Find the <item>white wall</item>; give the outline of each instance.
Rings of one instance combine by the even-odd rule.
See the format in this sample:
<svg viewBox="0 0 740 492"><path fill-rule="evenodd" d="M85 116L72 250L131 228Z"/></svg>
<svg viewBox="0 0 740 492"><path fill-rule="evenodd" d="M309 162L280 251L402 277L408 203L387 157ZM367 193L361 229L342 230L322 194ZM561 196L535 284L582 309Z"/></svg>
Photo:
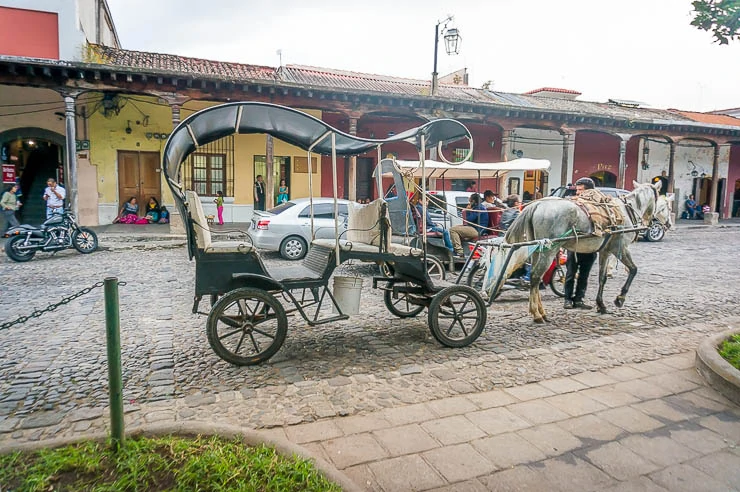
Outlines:
<svg viewBox="0 0 740 492"><path fill-rule="evenodd" d="M510 150L522 150L523 156L529 158L546 159L550 161L551 165L549 172L548 189L542 191L545 196L549 193L549 188L555 188L563 186L568 183L561 183L561 174L563 147L562 143L564 138L558 131L526 128L516 128L515 133L516 137L508 143ZM574 138L571 138L571 143L568 162L570 172L572 172L573 158L573 146ZM509 177L520 177L523 184L523 172L518 173L509 173Z"/></svg>

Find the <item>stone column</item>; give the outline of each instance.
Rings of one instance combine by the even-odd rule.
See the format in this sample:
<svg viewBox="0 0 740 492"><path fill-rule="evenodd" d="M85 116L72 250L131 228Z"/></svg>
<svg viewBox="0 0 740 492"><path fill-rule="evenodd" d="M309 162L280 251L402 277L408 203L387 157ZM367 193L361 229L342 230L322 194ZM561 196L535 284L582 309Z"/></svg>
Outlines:
<svg viewBox="0 0 740 492"><path fill-rule="evenodd" d="M348 179L347 181L349 190L347 192L348 199L355 202L357 198L357 157L353 155L349 159ZM358 118L354 116L349 116L349 134L355 136L357 135L357 128Z"/></svg>
<svg viewBox="0 0 740 492"><path fill-rule="evenodd" d="M675 184L674 169L676 146L676 144L674 141L669 141L669 154L668 173L669 179L667 193L673 193ZM673 204L677 203L676 199Z"/></svg>
<svg viewBox="0 0 740 492"><path fill-rule="evenodd" d="M500 158L501 156L501 161L509 161L510 143L514 129L505 128L502 132L501 147Z"/></svg>
<svg viewBox="0 0 740 492"><path fill-rule="evenodd" d="M626 149L627 141L631 138L632 134L626 134L618 133L617 136L621 138L619 146L619 162L618 167L617 188L625 188L626 160Z"/></svg>
<svg viewBox="0 0 740 492"><path fill-rule="evenodd" d="M264 179L265 183L265 208L270 210L274 205L274 183L274 141L272 136L268 134L266 137L266 167ZM309 172L311 172L311 167L309 162Z"/></svg>
<svg viewBox="0 0 740 492"><path fill-rule="evenodd" d="M712 173L712 184L711 189L710 200L709 204L713 212L721 212L721 206L718 210L717 205L718 192L719 176L719 159L720 149L719 144L713 142L714 148L713 162Z"/></svg>
<svg viewBox="0 0 740 492"><path fill-rule="evenodd" d="M174 94L166 94L168 95L157 94L157 96L164 100L170 107L171 111L171 118L173 131L179 124L181 119L181 107L189 98L185 96ZM185 229L183 219L179 214L179 210L175 209L170 212L170 232L172 233L185 234ZM178 179L178 176L171 176L172 179Z"/></svg>
<svg viewBox="0 0 740 492"><path fill-rule="evenodd" d="M563 140L560 181L560 186L565 186L572 181L571 175L568 170L570 149L570 144L573 139L575 132L563 129L561 129ZM542 194L545 194L544 190Z"/></svg>
<svg viewBox="0 0 740 492"><path fill-rule="evenodd" d="M78 190L76 148L76 109L75 111L76 97L81 93L77 91L66 91L62 93L65 105L65 151L66 157L64 165L65 169L65 187L67 194L67 205L72 212L79 221L78 212Z"/></svg>

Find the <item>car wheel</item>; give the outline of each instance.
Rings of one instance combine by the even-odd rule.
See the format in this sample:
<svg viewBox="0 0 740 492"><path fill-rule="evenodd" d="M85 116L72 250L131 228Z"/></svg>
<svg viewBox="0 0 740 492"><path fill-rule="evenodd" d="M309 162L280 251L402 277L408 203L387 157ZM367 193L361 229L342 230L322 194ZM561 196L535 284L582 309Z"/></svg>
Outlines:
<svg viewBox="0 0 740 492"><path fill-rule="evenodd" d="M665 233L665 229L659 222L655 221L651 223L649 229L645 233L645 239L652 242L657 242L663 240Z"/></svg>
<svg viewBox="0 0 740 492"><path fill-rule="evenodd" d="M300 260L306 255L308 247L306 241L302 238L298 236L290 236L281 242L280 251L280 255L284 258L290 260Z"/></svg>

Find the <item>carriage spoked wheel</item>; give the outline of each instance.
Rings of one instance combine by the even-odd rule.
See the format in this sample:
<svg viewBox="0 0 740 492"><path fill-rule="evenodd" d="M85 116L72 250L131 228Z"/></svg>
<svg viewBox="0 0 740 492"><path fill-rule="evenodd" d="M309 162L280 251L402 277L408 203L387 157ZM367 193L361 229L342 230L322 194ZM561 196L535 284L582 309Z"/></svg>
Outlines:
<svg viewBox="0 0 740 492"><path fill-rule="evenodd" d="M428 320L431 332L436 339L445 346L458 348L469 345L479 337L485 326L487 314L485 303L479 293L471 287L460 285L455 285L443 289L433 297L428 310Z"/></svg>
<svg viewBox="0 0 740 492"><path fill-rule="evenodd" d="M241 288L232 291L220 298L213 307L208 317L207 326L207 334L209 343L218 356L226 361L236 365L253 365L267 360L279 350L285 339L287 332L287 316L279 300L266 291L250 288Z"/></svg>
<svg viewBox="0 0 740 492"><path fill-rule="evenodd" d="M424 308L425 306L415 302L410 294L402 292L398 292L394 295L393 290L385 290L384 295L384 302L388 310L394 315L400 318L408 318L417 316Z"/></svg>

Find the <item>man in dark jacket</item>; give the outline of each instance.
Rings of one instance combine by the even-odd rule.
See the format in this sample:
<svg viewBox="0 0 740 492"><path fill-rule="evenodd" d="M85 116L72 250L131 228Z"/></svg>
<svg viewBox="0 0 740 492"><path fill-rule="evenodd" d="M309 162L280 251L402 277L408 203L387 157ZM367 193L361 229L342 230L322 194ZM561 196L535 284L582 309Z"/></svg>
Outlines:
<svg viewBox="0 0 740 492"><path fill-rule="evenodd" d="M506 231L518 216L520 212L519 208L521 204L521 202L518 195L513 194L508 196L504 202L508 208L502 213L501 220L499 225L502 230Z"/></svg>
<svg viewBox="0 0 740 492"><path fill-rule="evenodd" d="M592 307L584 302L584 298L586 293L589 275L597 254L596 252L590 253L578 253L568 250L566 266L566 273L564 291L565 296L564 309L592 309ZM584 190L591 189L595 189L595 185L592 179L585 177L576 181L576 195L580 195Z"/></svg>

